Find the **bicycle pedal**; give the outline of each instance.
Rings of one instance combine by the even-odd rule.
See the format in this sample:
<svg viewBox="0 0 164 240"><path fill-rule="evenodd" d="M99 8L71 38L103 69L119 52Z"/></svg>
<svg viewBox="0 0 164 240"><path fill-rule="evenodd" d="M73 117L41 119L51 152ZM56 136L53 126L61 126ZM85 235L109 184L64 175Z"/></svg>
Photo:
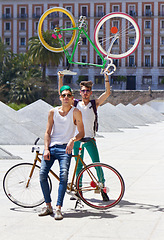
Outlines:
<svg viewBox="0 0 164 240"><path fill-rule="evenodd" d="M66 75L77 75L77 73L66 69L62 71L60 71L61 74Z"/></svg>

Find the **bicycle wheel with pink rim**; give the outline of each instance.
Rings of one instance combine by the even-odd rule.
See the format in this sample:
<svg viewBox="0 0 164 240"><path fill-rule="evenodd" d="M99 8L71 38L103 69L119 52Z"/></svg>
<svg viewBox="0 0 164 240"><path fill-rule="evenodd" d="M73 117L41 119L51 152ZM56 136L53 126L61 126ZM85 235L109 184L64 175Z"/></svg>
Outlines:
<svg viewBox="0 0 164 240"><path fill-rule="evenodd" d="M80 171L77 177L76 183L77 191L78 189L78 194L82 201L92 208L101 209L106 209L111 208L118 204L121 200L124 194L125 188L124 180L118 171L112 167L106 164L100 163L95 163L88 165Z"/></svg>

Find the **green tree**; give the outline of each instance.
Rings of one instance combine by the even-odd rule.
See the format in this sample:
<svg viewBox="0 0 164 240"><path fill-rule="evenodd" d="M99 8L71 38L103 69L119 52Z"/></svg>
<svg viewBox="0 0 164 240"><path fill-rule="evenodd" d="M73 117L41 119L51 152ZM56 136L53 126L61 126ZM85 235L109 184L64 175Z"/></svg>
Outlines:
<svg viewBox="0 0 164 240"><path fill-rule="evenodd" d="M62 52L58 53L54 53L48 50L43 46L38 37L39 36L35 36L30 38L28 43L29 47L29 52L28 50L29 55L35 63L41 64L42 68L42 80L45 81L46 79L46 69L48 64L54 65L55 66L59 65L60 62L63 57L63 53ZM59 46L60 43L59 43L57 39L52 38L52 32L49 32L48 30L45 32L43 32L43 37L48 44L55 46Z"/></svg>
<svg viewBox="0 0 164 240"><path fill-rule="evenodd" d="M11 82L10 95L10 102L15 101L13 102L20 103L24 103L28 104L34 101L40 97L41 89L42 89L41 74L41 70L38 66L34 65L32 61L30 60L28 55L27 53L23 54L22 53L18 55L17 54L17 59L15 59L16 65L15 63L16 67L17 70L15 74L15 78L13 78Z"/></svg>

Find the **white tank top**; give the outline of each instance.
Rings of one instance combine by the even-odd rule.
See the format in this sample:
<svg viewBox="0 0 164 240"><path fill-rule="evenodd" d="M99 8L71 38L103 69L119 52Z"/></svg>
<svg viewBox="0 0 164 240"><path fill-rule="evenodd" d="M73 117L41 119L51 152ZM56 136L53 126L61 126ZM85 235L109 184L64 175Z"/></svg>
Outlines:
<svg viewBox="0 0 164 240"><path fill-rule="evenodd" d="M55 107L54 110L54 116L53 118L54 122L52 130L51 135L50 147L56 145L54 144L59 144L59 145L63 144L67 144L72 137L74 137L75 133L76 125L74 124L73 117L73 112L75 108L75 107L72 106L72 107L66 116L61 116L59 112L59 107Z"/></svg>
<svg viewBox="0 0 164 240"><path fill-rule="evenodd" d="M91 102L89 102L86 106L82 104L82 101L79 101L76 107L80 110L82 114L82 118L84 126L85 136L83 137L87 138L85 137L93 138L94 136L94 128L93 130L94 126L95 116L92 106ZM76 133L77 135L78 131L76 128Z"/></svg>

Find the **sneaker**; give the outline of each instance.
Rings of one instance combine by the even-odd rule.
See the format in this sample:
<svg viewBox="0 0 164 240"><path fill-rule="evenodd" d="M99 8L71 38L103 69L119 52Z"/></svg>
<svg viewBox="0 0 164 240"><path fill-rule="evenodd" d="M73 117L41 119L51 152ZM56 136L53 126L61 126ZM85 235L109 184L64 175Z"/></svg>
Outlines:
<svg viewBox="0 0 164 240"><path fill-rule="evenodd" d="M62 220L63 218L63 216L60 209L56 210L55 216L55 220Z"/></svg>
<svg viewBox="0 0 164 240"><path fill-rule="evenodd" d="M44 216L51 215L53 213L53 209L51 208L45 207L41 210L43 211L39 214L37 215L40 216Z"/></svg>
<svg viewBox="0 0 164 240"><path fill-rule="evenodd" d="M107 193L105 193L102 189L101 191L101 195L103 199L103 201L109 201L109 197L108 197Z"/></svg>
<svg viewBox="0 0 164 240"><path fill-rule="evenodd" d="M70 200L77 200L77 197L79 197L78 193L77 193L73 195L77 196L76 197L72 196L71 198L70 196Z"/></svg>
<svg viewBox="0 0 164 240"><path fill-rule="evenodd" d="M62 71L60 71L61 74L66 75L77 75L77 73L66 69Z"/></svg>

